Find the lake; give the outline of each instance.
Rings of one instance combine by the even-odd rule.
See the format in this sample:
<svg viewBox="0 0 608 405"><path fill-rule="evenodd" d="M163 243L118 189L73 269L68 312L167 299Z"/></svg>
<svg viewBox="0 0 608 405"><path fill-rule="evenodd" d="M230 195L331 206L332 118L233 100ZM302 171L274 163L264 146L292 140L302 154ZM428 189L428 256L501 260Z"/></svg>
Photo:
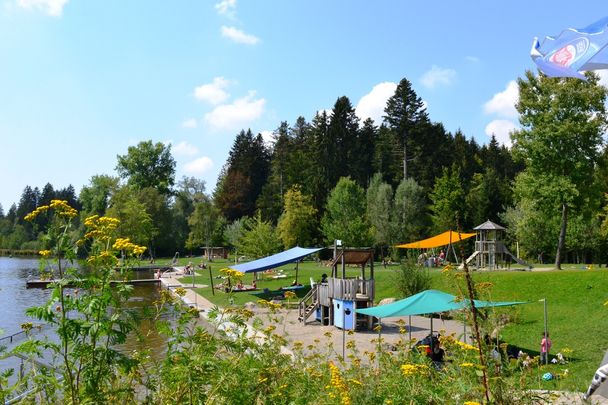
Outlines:
<svg viewBox="0 0 608 405"><path fill-rule="evenodd" d="M29 308L45 303L49 297L51 289L26 288L26 281L29 275L35 276L39 274L37 259L0 257L0 328L2 332L0 339L0 345L11 347L10 341L6 337L21 331L21 324L25 322L41 323L37 320L27 317L24 312ZM142 321L138 326L139 330L147 337L143 343L132 337L119 350L129 351L149 347L159 349L154 351L152 355L160 357L164 354L166 339L155 331L148 322ZM139 307L150 306L159 296L160 286L154 285L140 285L134 287L133 295L129 302L129 307ZM0 370L19 367L20 361L12 356L4 360L0 360ZM153 278L153 271L143 273L139 271L135 278ZM23 340L24 334L16 336L13 344ZM43 328L43 332L52 335L51 331Z"/></svg>

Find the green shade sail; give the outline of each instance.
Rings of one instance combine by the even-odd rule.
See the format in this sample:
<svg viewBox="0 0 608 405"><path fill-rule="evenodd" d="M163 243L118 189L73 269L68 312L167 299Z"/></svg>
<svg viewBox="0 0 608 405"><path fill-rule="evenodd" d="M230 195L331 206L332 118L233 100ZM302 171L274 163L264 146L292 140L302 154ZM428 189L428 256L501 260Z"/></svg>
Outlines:
<svg viewBox="0 0 608 405"><path fill-rule="evenodd" d="M415 315L419 315L464 309L468 307L469 300L459 300L456 296L437 290L427 290L390 304L375 307L355 310L358 313L374 316L378 318L385 318ZM478 300L474 300L476 308L482 308L508 306L523 304L528 302L511 301L507 302L495 302Z"/></svg>

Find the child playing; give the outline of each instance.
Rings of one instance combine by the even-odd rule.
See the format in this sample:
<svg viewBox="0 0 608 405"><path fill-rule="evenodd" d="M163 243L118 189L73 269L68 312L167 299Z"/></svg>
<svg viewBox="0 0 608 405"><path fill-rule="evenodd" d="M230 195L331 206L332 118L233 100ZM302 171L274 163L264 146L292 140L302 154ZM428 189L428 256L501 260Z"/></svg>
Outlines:
<svg viewBox="0 0 608 405"><path fill-rule="evenodd" d="M551 341L549 337L549 333L547 332L548 333L543 332L542 336L541 345L540 360L541 364L548 364L548 354L550 350L552 342Z"/></svg>

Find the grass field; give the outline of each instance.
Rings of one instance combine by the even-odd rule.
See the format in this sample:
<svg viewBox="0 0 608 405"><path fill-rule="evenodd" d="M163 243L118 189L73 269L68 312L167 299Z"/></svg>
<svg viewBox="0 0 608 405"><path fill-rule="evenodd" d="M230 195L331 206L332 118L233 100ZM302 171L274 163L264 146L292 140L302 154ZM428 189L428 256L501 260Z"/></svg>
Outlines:
<svg viewBox="0 0 608 405"><path fill-rule="evenodd" d="M568 366L570 374L567 380L562 382L562 387L580 391L586 388L608 346L608 307L603 305L608 299L608 269L587 270L580 266L571 265L560 271L515 271L475 272L474 277L476 282L488 281L494 284L490 299L498 301L526 301L530 304L499 310L508 313L515 320L501 331L502 340L520 347L531 354L538 353L543 327L543 304L540 299L546 298L548 306L548 325L553 345L552 354L566 348L573 349L572 360ZM379 263L375 268L376 290L376 301L388 297L400 298L396 287L395 276L398 264L383 268ZM299 265L298 279L302 284L309 283L310 277L318 281L323 273L330 273L330 269L310 260ZM267 288L271 290L290 285L295 276L294 264L281 267L287 279L261 279L257 283L259 289ZM431 269L432 288L457 294L457 287L451 279L440 273L439 269ZM210 288L196 289L202 295L219 306L228 305L228 295L218 290L213 296ZM238 305L250 301L257 301L256 297L246 292L234 294L234 303ZM196 283L209 284L209 272L201 269L196 277ZM213 275L217 278L220 269L228 264L225 260L212 263ZM244 284L251 284L253 275L247 274L244 279ZM192 277L185 277L181 280L187 284L192 282ZM353 276L359 272L355 269L348 269ZM216 284L223 280L214 278Z"/></svg>

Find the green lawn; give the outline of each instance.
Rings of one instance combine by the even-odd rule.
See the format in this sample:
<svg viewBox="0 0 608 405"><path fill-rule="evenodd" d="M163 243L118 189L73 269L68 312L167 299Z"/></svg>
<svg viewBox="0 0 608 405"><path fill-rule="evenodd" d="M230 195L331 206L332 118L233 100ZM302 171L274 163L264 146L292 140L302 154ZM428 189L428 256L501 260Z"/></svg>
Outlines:
<svg viewBox="0 0 608 405"><path fill-rule="evenodd" d="M515 320L502 331L502 339L533 354L538 352L543 326L543 304L538 299L547 298L549 329L553 344L553 354L566 347L574 350L573 359L569 365L570 377L562 383L570 389L585 390L608 345L608 307L602 306L608 299L608 269L584 270L584 266L564 266L568 270L535 272L523 271L474 272L475 282L489 281L494 284L491 295L492 300L513 300L530 302L529 304L500 310L511 313ZM376 301L388 297L399 297L394 279L398 265L383 267L379 264L375 265ZM303 284L309 283L311 277L318 281L323 273L330 274L330 268L309 260L299 265L298 280ZM283 272L288 277L284 279L266 279L261 274L257 284L260 289L267 288L271 290L290 285L295 277L295 264L290 264L282 267ZM457 289L452 280L439 272L439 268L430 270L433 288L456 294ZM213 296L210 288L196 289L202 295L219 306L228 305L228 294L218 291ZM234 293L234 303L239 305L249 301L254 301L258 298L246 292ZM209 270L198 270L195 282L209 285ZM213 276L217 277L227 262L218 260L212 263ZM245 274L244 284L251 284L254 275ZM349 268L348 272L353 276L359 272L356 268ZM192 283L191 277L183 277L182 282ZM215 285L223 280L214 277Z"/></svg>

